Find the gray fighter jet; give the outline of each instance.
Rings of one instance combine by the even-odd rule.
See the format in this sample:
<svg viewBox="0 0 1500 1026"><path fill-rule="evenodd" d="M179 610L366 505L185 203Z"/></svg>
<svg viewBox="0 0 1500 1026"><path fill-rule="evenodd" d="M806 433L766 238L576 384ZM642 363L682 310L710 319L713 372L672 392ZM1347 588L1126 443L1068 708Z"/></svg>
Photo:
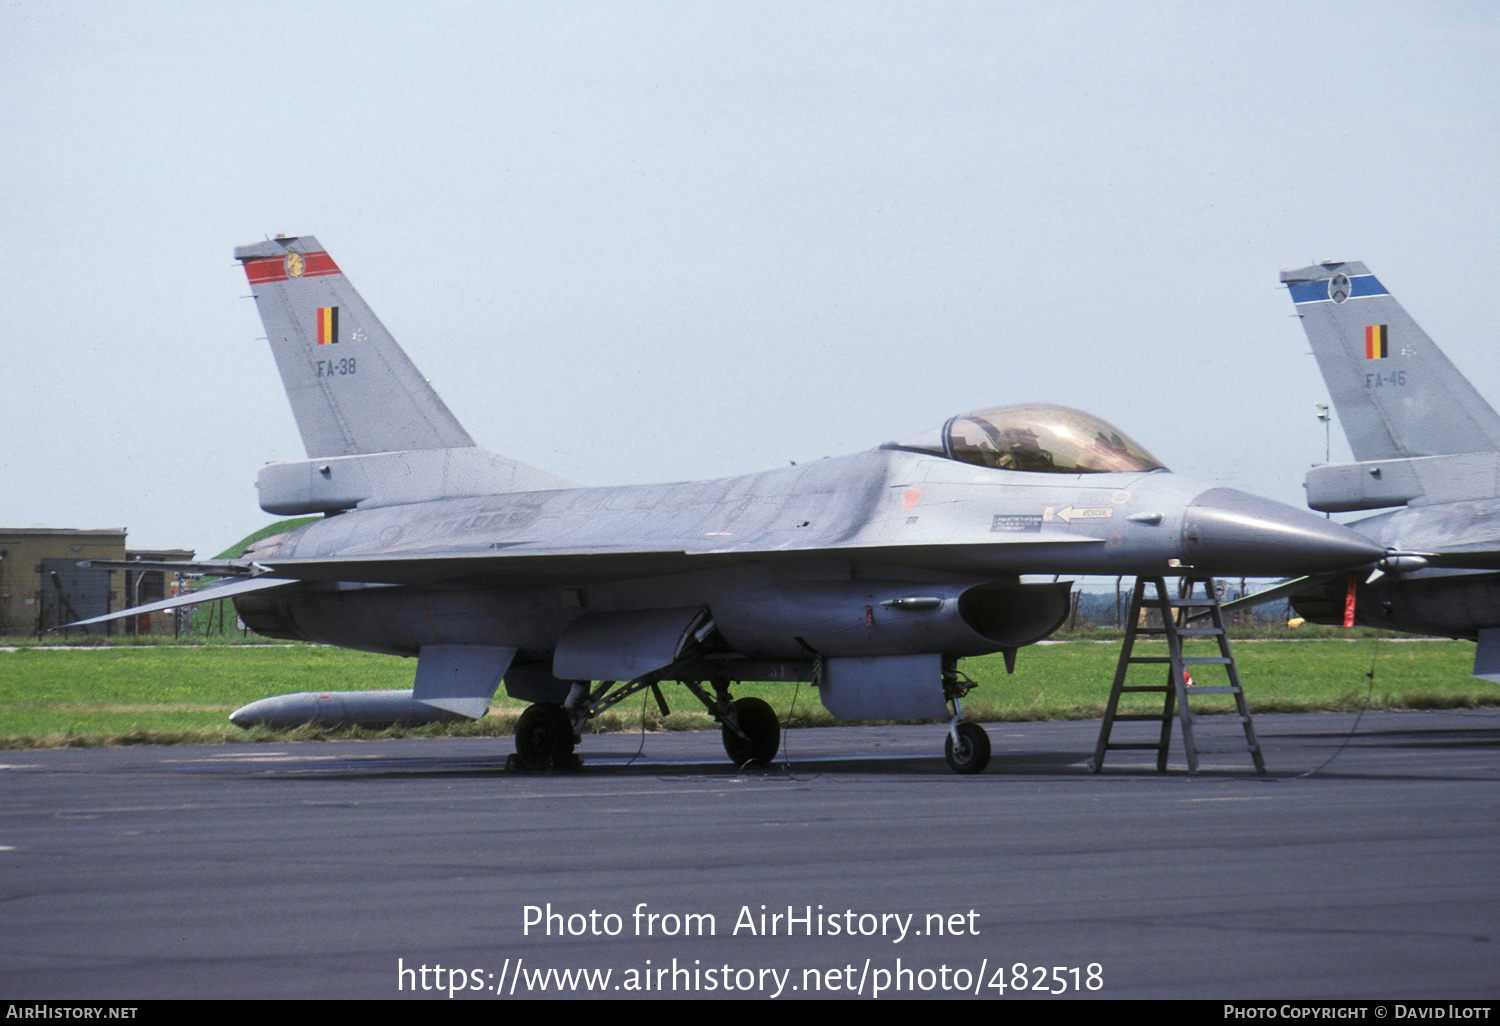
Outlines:
<svg viewBox="0 0 1500 1026"><path fill-rule="evenodd" d="M1273 595L1289 595L1298 614L1313 622L1371 626L1478 641L1474 676L1500 682L1500 486L1500 417L1363 263L1330 261L1282 272L1357 463L1316 466L1305 476L1309 506L1326 513L1398 508L1348 525L1388 551L1389 556L1374 575L1294 582L1250 598L1247 604Z"/></svg>
<svg viewBox="0 0 1500 1026"><path fill-rule="evenodd" d="M1011 666L1017 649L1050 635L1069 610L1070 574L1177 574L1276 575L1335 571L1381 559L1382 547L1318 516L1246 494L1184 481L1115 427L1079 411L1054 405L1014 405L954 416L937 428L857 455L717 481L585 489L477 447L314 237L280 238L238 248L310 459L267 465L257 480L262 509L279 515L326 514L320 521L254 544L239 560L198 564L199 571L237 578L204 592L141 609L232 596L245 623L263 635L418 657L412 693L336 693L342 719L398 719L401 706L481 717L499 687L532 704L519 719L516 760L527 767L566 766L588 720L631 694L673 680L685 685L722 726L726 750L736 762L774 758L780 739L778 720L766 702L729 695L736 681L794 681L812 683L821 702L839 719L947 719L947 760L958 773L982 770L990 747L982 727L961 723L961 698L973 685L956 666L960 657L1002 652ZM237 711L236 723L274 722L281 713L306 721L319 695L272 698ZM1025 583L1023 575L1052 575L1050 583Z"/></svg>

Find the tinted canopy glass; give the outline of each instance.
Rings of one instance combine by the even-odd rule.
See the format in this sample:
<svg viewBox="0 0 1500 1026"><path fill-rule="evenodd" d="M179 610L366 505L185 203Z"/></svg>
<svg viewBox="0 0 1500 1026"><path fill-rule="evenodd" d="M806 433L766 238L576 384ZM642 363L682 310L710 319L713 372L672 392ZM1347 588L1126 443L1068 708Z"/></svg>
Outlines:
<svg viewBox="0 0 1500 1026"><path fill-rule="evenodd" d="M1163 465L1128 437L1103 420L1075 409L1047 404L1021 404L968 413L951 418L939 432L929 432L898 447L931 453L979 466L1010 470L1066 474L1116 472L1135 472L1161 469Z"/></svg>

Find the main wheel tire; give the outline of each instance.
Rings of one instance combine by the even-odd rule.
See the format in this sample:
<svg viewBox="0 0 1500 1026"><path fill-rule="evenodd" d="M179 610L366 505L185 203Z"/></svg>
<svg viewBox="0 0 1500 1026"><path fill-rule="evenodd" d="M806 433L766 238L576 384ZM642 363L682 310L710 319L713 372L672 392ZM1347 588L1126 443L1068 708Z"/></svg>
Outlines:
<svg viewBox="0 0 1500 1026"><path fill-rule="evenodd" d="M768 763L774 759L779 749L781 727L777 715L769 704L759 698L747 697L734 701L737 723L747 737L741 737L725 725L722 731L723 744L730 759L739 767L754 762Z"/></svg>
<svg viewBox="0 0 1500 1026"><path fill-rule="evenodd" d="M537 769L561 768L569 764L575 744L571 720L561 706L551 703L537 703L528 707L517 721L516 736L516 749L521 762L526 768Z"/></svg>
<svg viewBox="0 0 1500 1026"><path fill-rule="evenodd" d="M962 774L976 774L982 772L987 766L991 753L990 741L986 732L979 725L971 723L961 723L957 728L959 743L956 747L951 733L945 743L945 758L952 772Z"/></svg>

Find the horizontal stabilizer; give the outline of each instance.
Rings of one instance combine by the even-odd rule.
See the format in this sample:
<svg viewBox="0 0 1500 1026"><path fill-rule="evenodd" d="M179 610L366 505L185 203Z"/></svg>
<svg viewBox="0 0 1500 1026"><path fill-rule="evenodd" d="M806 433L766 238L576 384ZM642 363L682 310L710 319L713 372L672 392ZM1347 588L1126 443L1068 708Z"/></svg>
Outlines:
<svg viewBox="0 0 1500 1026"><path fill-rule="evenodd" d="M229 598L249 593L270 590L298 583L294 578L257 577L250 579L237 581L114 612L68 624L64 627L79 627L121 619L132 616Z"/></svg>
<svg viewBox="0 0 1500 1026"><path fill-rule="evenodd" d="M184 561L122 560L91 559L80 561L78 565L88 569L139 571L156 571L197 576L245 576L265 572L253 564L224 560Z"/></svg>

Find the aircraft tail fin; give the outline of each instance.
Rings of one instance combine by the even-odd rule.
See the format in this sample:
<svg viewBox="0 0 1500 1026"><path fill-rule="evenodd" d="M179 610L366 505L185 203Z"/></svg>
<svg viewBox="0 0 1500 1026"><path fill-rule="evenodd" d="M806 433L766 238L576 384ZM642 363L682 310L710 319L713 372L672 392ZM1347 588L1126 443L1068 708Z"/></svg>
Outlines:
<svg viewBox="0 0 1500 1026"><path fill-rule="evenodd" d="M1500 451L1500 417L1367 268L1360 262L1327 262L1282 272L1280 279L1287 284L1356 460L1365 461Z"/></svg>
<svg viewBox="0 0 1500 1026"><path fill-rule="evenodd" d="M309 458L475 446L471 438L314 237L279 238L236 248L235 257L243 263Z"/></svg>

